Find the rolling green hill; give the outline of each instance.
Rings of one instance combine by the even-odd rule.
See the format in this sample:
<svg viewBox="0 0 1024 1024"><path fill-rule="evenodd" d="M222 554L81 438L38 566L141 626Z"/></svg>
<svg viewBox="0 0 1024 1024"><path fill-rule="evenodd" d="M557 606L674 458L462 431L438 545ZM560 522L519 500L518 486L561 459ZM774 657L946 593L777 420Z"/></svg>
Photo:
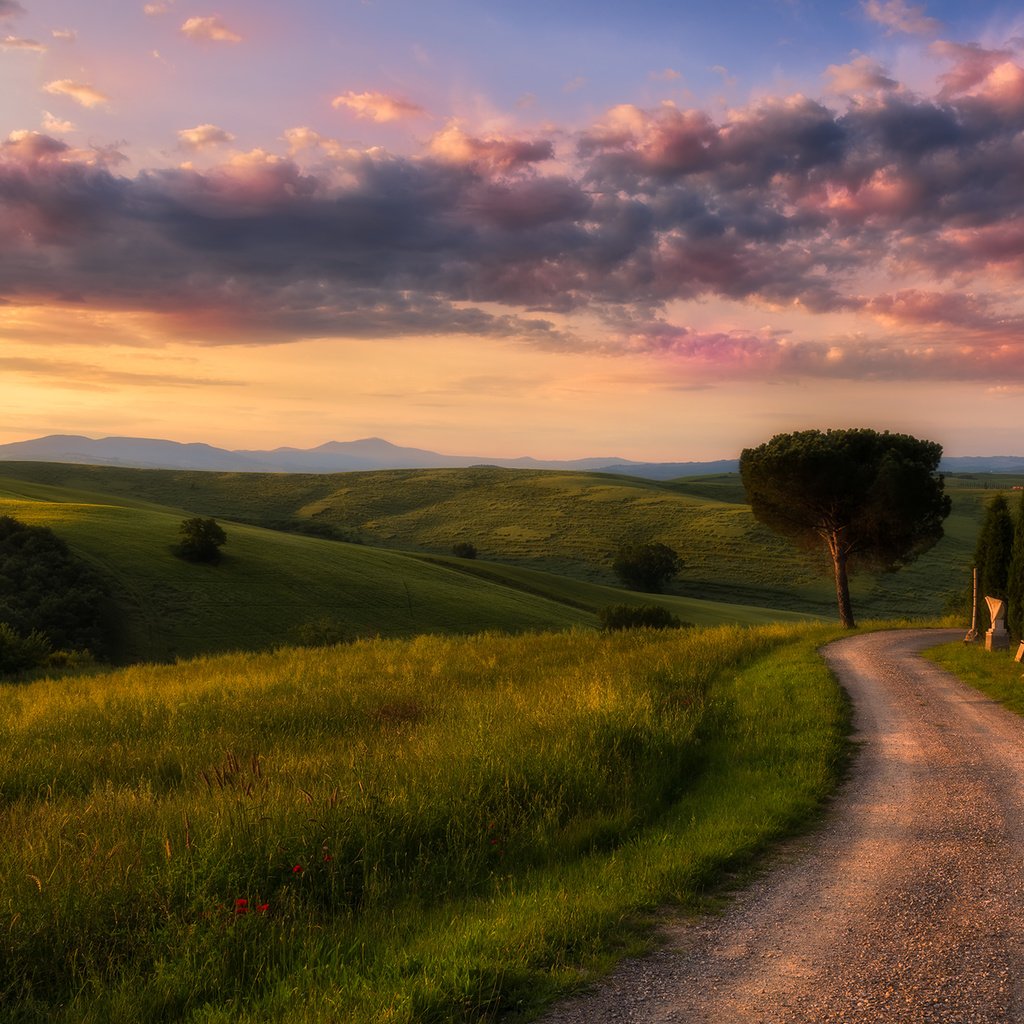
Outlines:
<svg viewBox="0 0 1024 1024"><path fill-rule="evenodd" d="M141 508L158 506L267 526L361 539L368 545L440 555L461 539L474 543L483 559L597 584L615 585L610 562L619 545L627 540L660 541L679 551L685 568L671 590L676 597L834 615L834 592L827 566L820 552L800 552L753 520L735 473L660 483L608 474L512 470L489 467L441 470L404 470L323 475L178 472L11 462L3 467L3 473L21 482L7 485L31 497L46 498L47 488L73 488L80 494ZM980 511L986 496L1016 480L981 474L958 480L950 490L955 504L941 544L899 574L853 576L853 597L858 617L933 615L942 611L950 595L966 586Z"/></svg>
<svg viewBox="0 0 1024 1024"><path fill-rule="evenodd" d="M124 622L118 651L121 661L160 660L212 651L263 648L296 642L310 625L322 625L345 636L407 636L428 632L471 633L486 630L518 631L596 625L595 612L606 604L647 602L647 596L517 567L434 556L426 558L366 545L341 543L222 520L230 537L220 564L213 566L184 562L172 553L182 515L203 509L167 509L143 500L0 478L0 512L34 525L47 525L110 578ZM750 624L801 617L765 609L668 596L659 600L685 621L703 625L733 622Z"/></svg>

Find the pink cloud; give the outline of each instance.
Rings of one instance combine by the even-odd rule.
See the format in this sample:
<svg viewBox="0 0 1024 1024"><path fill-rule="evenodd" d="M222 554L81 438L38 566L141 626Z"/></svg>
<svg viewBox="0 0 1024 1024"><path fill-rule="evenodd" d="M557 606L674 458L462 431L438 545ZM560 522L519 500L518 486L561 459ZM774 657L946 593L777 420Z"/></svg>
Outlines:
<svg viewBox="0 0 1024 1024"><path fill-rule="evenodd" d="M8 35L0 39L0 49L9 50L22 50L43 53L47 50L46 46L33 39L16 37L12 35Z"/></svg>
<svg viewBox="0 0 1024 1024"><path fill-rule="evenodd" d="M229 143L234 141L235 136L223 129L207 122L190 129L178 130L179 147L190 150L199 150Z"/></svg>
<svg viewBox="0 0 1024 1024"><path fill-rule="evenodd" d="M219 16L191 17L182 24L180 31L183 35L194 40L233 43L238 43L242 41L242 37L230 29Z"/></svg>
<svg viewBox="0 0 1024 1024"><path fill-rule="evenodd" d="M941 23L935 19L928 16L923 5L909 6L905 0L865 0L862 6L867 17L891 30L916 35L931 35L941 29Z"/></svg>
<svg viewBox="0 0 1024 1024"><path fill-rule="evenodd" d="M973 43L964 44L941 40L932 44L931 51L938 56L949 59L953 65L950 70L939 76L942 86L940 97L945 99L966 93L982 83L998 66L1012 59L1011 51L1003 49L987 49Z"/></svg>
<svg viewBox="0 0 1024 1024"><path fill-rule="evenodd" d="M483 138L469 135L457 124L451 123L431 138L429 145L430 152L441 159L455 163L472 165L491 173L505 173L527 167L554 158L554 146L549 140L528 140L499 136Z"/></svg>
<svg viewBox="0 0 1024 1024"><path fill-rule="evenodd" d="M82 106L90 108L104 104L109 101L109 97L89 84L79 82L69 79L64 79L49 82L43 89L50 94L66 96Z"/></svg>
<svg viewBox="0 0 1024 1024"><path fill-rule="evenodd" d="M899 83L887 75L881 65L866 55L861 55L845 65L831 65L826 69L825 76L828 81L829 92L839 95L844 95L878 91L886 91L898 88Z"/></svg>
<svg viewBox="0 0 1024 1024"><path fill-rule="evenodd" d="M54 134L64 134L75 131L75 125L70 121L59 118L52 114L48 111L44 111L42 126L47 133Z"/></svg>
<svg viewBox="0 0 1024 1024"><path fill-rule="evenodd" d="M383 123L404 119L428 116L424 108L410 101L378 92L366 92L358 93L351 91L333 98L332 105L335 109L348 109L354 112L357 117Z"/></svg>
<svg viewBox="0 0 1024 1024"><path fill-rule="evenodd" d="M0 19L4 19L16 17L27 13L24 7L16 0L0 0Z"/></svg>

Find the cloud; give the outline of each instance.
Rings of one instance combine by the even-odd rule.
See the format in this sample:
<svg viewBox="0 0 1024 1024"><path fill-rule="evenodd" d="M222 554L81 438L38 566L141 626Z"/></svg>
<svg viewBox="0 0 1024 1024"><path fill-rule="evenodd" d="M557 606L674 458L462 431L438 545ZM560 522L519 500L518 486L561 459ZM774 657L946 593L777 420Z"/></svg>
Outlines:
<svg viewBox="0 0 1024 1024"><path fill-rule="evenodd" d="M346 108L353 111L357 117L382 123L411 118L429 116L424 108L410 101L377 92L366 92L358 93L350 91L334 98L331 105L336 109Z"/></svg>
<svg viewBox="0 0 1024 1024"><path fill-rule="evenodd" d="M680 80L682 76L677 70L670 68L667 68L650 74L651 80L668 82Z"/></svg>
<svg viewBox="0 0 1024 1024"><path fill-rule="evenodd" d="M864 0L862 6L867 17L891 30L914 35L932 35L941 30L941 23L935 19L927 16L924 6L909 6L905 0Z"/></svg>
<svg viewBox="0 0 1024 1024"><path fill-rule="evenodd" d="M27 13L24 7L16 0L0 0L0 20L16 17Z"/></svg>
<svg viewBox="0 0 1024 1024"><path fill-rule="evenodd" d="M832 105L804 95L761 98L719 114L669 105L614 107L575 136L553 130L520 137L449 122L412 156L359 150L302 125L284 132L283 156L258 150L232 155L209 169L162 168L121 176L104 151L73 149L53 136L16 132L0 150L0 294L10 300L139 311L162 319L176 335L198 343L278 343L308 337L392 337L451 333L513 340L544 349L642 355L710 372L825 377L991 379L1020 370L1024 317L1024 180L1020 175L1024 103L1024 71L1002 50L967 47L938 53L961 71L929 96L910 91L866 57L832 69L832 80L861 90ZM761 310L766 322L829 326L812 339L775 331L697 328L670 322L689 302ZM199 145L225 141L215 125L188 129ZM565 327L579 313L593 332Z"/></svg>
<svg viewBox="0 0 1024 1024"><path fill-rule="evenodd" d="M546 139L525 140L502 136L478 137L465 133L458 123L452 122L430 139L429 149L432 154L443 160L484 168L493 173L506 173L522 169L553 158L555 154L553 143Z"/></svg>
<svg viewBox="0 0 1024 1024"><path fill-rule="evenodd" d="M77 39L77 35L76 31L69 29L53 29L50 34L53 38L65 41L74 41Z"/></svg>
<svg viewBox="0 0 1024 1024"><path fill-rule="evenodd" d="M199 150L229 143L235 140L235 136L220 127L207 123L188 129L181 130L177 132L180 147L189 150Z"/></svg>
<svg viewBox="0 0 1024 1024"><path fill-rule="evenodd" d="M69 79L50 81L43 89L50 94L67 96L82 106L90 108L104 104L109 101L109 97L90 85Z"/></svg>
<svg viewBox="0 0 1024 1024"><path fill-rule="evenodd" d="M143 6L143 10L146 15L153 16L161 15L167 13L172 7L173 0L154 0L154 2L147 3Z"/></svg>
<svg viewBox="0 0 1024 1024"><path fill-rule="evenodd" d="M48 111L44 111L42 126L45 132L52 134L66 134L76 130L75 126L71 121L60 119Z"/></svg>
<svg viewBox="0 0 1024 1024"><path fill-rule="evenodd" d="M8 35L0 39L0 49L9 50L23 50L43 53L47 50L46 46L33 39L23 38Z"/></svg>
<svg viewBox="0 0 1024 1024"><path fill-rule="evenodd" d="M843 338L828 342L797 340L787 336L738 331L708 332L657 321L635 324L629 332L618 335L608 350L613 355L655 354L686 369L687 374L708 375L718 379L750 379L783 381L788 379L984 381L1019 377L1024 371L1024 342L1018 339L1001 345L950 343L943 344L906 338L853 339Z"/></svg>
<svg viewBox="0 0 1024 1024"><path fill-rule="evenodd" d="M205 17L193 17L186 20L182 25L180 31L187 37L194 40L235 43L242 42L242 37L230 29L219 16L209 16Z"/></svg>
<svg viewBox="0 0 1024 1024"><path fill-rule="evenodd" d="M0 367L4 372L43 378L69 390L112 390L125 386L190 388L204 386L242 386L238 380L201 378L161 373L150 373L123 371L76 361L62 361L30 357L0 356Z"/></svg>
<svg viewBox="0 0 1024 1024"><path fill-rule="evenodd" d="M877 91L886 91L898 89L899 83L888 76L879 64L866 55L861 55L845 65L830 65L825 72L830 93L841 95L849 95Z"/></svg>
<svg viewBox="0 0 1024 1024"><path fill-rule="evenodd" d="M0 151L6 156L26 165L30 165L40 160L50 159L69 151L67 144L41 133L21 130L12 132L4 142L0 144Z"/></svg>

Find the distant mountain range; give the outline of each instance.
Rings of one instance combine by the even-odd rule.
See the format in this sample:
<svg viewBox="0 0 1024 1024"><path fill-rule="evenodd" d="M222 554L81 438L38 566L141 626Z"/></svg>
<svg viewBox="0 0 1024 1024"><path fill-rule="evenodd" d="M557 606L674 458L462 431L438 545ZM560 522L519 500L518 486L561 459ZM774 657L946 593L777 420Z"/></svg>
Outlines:
<svg viewBox="0 0 1024 1024"><path fill-rule="evenodd" d="M0 461L39 461L127 467L233 472L291 472L328 473L365 470L462 467L488 465L509 468L606 472L663 480L687 476L737 471L737 459L700 462L648 463L613 457L596 457L564 461L523 458L509 459L478 456L453 456L416 448L398 446L377 437L345 442L332 441L311 449L283 447L268 451L223 449L200 443L186 444L167 440L125 437L90 438L73 435L53 435L0 446ZM1024 457L1012 456L946 458L941 468L948 473L992 472L1024 473Z"/></svg>

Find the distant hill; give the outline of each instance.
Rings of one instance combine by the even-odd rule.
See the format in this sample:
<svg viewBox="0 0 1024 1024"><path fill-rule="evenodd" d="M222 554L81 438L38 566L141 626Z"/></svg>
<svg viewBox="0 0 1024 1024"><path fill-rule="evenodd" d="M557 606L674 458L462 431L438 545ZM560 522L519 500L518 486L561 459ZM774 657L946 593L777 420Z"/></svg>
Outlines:
<svg viewBox="0 0 1024 1024"><path fill-rule="evenodd" d="M574 471L511 470L494 467L394 470L330 474L205 472L185 470L155 470L46 463L11 462L0 465L0 491L7 476L10 494L61 502L69 489L79 501L206 516L319 537L351 540L435 559L449 555L455 542L471 541L481 554L475 573L485 560L519 571L539 571L586 584L615 585L611 562L619 544L636 538L664 543L680 553L685 567L670 589L671 596L834 616L835 590L821 554L801 551L754 520L735 472L669 481ZM863 619L940 613L950 595L967 585L979 521L991 483L1021 478L978 475L952 490L954 506L941 543L915 563L896 574L859 574L853 581L855 607ZM552 593L525 575L519 583L528 593ZM694 615L679 613L687 621L702 621Z"/></svg>
<svg viewBox="0 0 1024 1024"><path fill-rule="evenodd" d="M125 437L90 438L76 435L52 435L0 446L0 461L36 461L137 468L249 472L324 473L389 469L458 468L487 465L509 468L609 472L658 479L736 471L736 459L707 462L642 463L611 456L603 456L572 460L540 460L528 457L507 459L484 456L454 456L417 448L398 446L378 437L349 441L332 441L310 449L283 447L271 450L228 450L200 443L185 444L168 440Z"/></svg>

